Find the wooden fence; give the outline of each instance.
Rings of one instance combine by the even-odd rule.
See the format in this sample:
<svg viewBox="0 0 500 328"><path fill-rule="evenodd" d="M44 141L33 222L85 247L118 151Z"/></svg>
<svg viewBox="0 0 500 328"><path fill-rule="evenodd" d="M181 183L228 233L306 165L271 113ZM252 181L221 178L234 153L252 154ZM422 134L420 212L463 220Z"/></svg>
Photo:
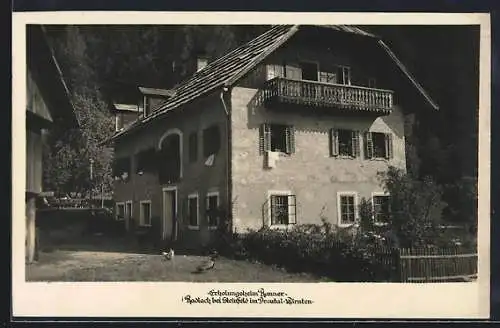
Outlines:
<svg viewBox="0 0 500 328"><path fill-rule="evenodd" d="M436 249L427 248L423 249L399 249L383 250L376 256L379 263L391 269L391 280L397 282L415 283L428 282L441 282L468 281L477 277L477 262L478 256L477 252L468 251L458 248Z"/></svg>

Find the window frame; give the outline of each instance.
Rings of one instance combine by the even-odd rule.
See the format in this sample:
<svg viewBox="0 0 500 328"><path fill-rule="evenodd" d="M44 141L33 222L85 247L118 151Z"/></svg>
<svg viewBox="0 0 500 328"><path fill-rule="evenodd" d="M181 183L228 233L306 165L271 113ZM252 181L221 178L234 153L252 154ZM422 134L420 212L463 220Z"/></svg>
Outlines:
<svg viewBox="0 0 500 328"><path fill-rule="evenodd" d="M127 200L129 201L125 201L125 218L126 220L130 220L132 219L133 209L133 201L131 200ZM130 205L130 212L128 212L128 205Z"/></svg>
<svg viewBox="0 0 500 328"><path fill-rule="evenodd" d="M274 122L266 122L259 125L259 153L264 156L268 151L272 152L276 152L290 156L296 152L296 142L295 129L294 125L280 123ZM272 144L273 136L273 127L279 126L284 128L284 150L273 150Z"/></svg>
<svg viewBox="0 0 500 328"><path fill-rule="evenodd" d="M140 211L139 222L140 226L150 227L152 224L151 220L152 218L152 204L151 200L143 200L139 202L139 213ZM149 223L145 223L144 217L143 206L144 204L148 204L149 206Z"/></svg>
<svg viewBox="0 0 500 328"><path fill-rule="evenodd" d="M375 159L386 159L388 155L387 152L385 145L386 133L382 132L371 132L372 141L373 149L373 154L372 158ZM382 156L377 156L381 154L377 154L376 149L379 147L376 147L375 138L373 138L377 135L378 137L379 135L382 140L382 145L383 152Z"/></svg>
<svg viewBox="0 0 500 328"><path fill-rule="evenodd" d="M205 210L208 211L209 202L209 198L214 196L217 197L217 209L219 208L220 204L220 195L219 191L211 191L207 192L205 199ZM210 223L208 213L206 213L205 218L206 218L207 226L209 230L216 230L218 227L220 223L220 216L216 216L216 225L210 225Z"/></svg>
<svg viewBox="0 0 500 328"><path fill-rule="evenodd" d="M394 136L392 132L370 131L365 131L363 138L364 146L365 158L367 159L374 160L389 161L393 160L394 156ZM383 138L383 143L382 147L383 151L383 156L376 156L375 149L376 149L374 139L374 135L381 135ZM367 149L371 146L371 150Z"/></svg>
<svg viewBox="0 0 500 328"><path fill-rule="evenodd" d="M286 229L297 225L297 204L296 195L290 190L268 190L267 195L267 208L266 223L269 228L278 229ZM288 224L272 224L272 196L288 196L288 206L287 210L288 218ZM290 205L289 200L291 195L295 197L295 204L293 204L294 210L295 208L294 214L290 213ZM292 217L295 217L294 223L290 223Z"/></svg>
<svg viewBox="0 0 500 328"><path fill-rule="evenodd" d="M342 85L346 85L348 86L352 85L352 74L351 67L346 65L337 65L338 69L340 69L341 73L341 74L337 79L337 83ZM348 71L348 76L347 83L345 83L346 81L345 69L346 70Z"/></svg>
<svg viewBox="0 0 500 328"><path fill-rule="evenodd" d="M371 196L372 210L372 220L374 225L377 226L384 226L388 225L388 222L378 221L376 220L375 205L375 197L390 197L390 194L386 192L380 191L374 191L376 192L372 192Z"/></svg>
<svg viewBox="0 0 500 328"><path fill-rule="evenodd" d="M187 199L187 207L186 212L188 220L188 229L191 230L199 230L200 225L199 214L199 192L194 192L196 193L192 193L188 194ZM192 225L191 223L190 200L192 199L196 199L196 225Z"/></svg>
<svg viewBox="0 0 500 328"><path fill-rule="evenodd" d="M354 191L340 191L338 192L337 193L337 225L340 227L350 227L354 225L358 224L359 216L359 210L358 208L359 204L358 193ZM342 203L341 201L343 196L350 196L354 197L354 205L353 203L354 211L354 222L343 223L342 220Z"/></svg>
<svg viewBox="0 0 500 328"><path fill-rule="evenodd" d="M333 157L341 159L355 159L361 157L361 136L360 131L350 128L335 128L335 127L328 130L329 136L330 157ZM341 154L341 147L340 136L342 130L348 135L349 142L348 143L348 154Z"/></svg>
<svg viewBox="0 0 500 328"><path fill-rule="evenodd" d="M115 205L115 220L118 221L123 221L125 220L126 210L125 202L116 202ZM118 213L119 215L119 210L117 209L121 206L123 206L123 218L119 218Z"/></svg>

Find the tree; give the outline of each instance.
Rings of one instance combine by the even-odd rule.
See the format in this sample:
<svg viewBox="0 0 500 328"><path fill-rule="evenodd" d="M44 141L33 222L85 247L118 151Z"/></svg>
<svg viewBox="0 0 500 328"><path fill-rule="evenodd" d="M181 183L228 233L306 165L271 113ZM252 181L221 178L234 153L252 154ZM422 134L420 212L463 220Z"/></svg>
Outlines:
<svg viewBox="0 0 500 328"><path fill-rule="evenodd" d="M98 185L104 184L107 191L111 190L111 167L112 153L99 144L113 133L113 121L107 111L105 103L101 99L96 75L90 64L86 40L77 26L66 26L63 31L57 31L58 38L52 39L54 48L61 62L62 69L68 82L72 100L79 125L79 129L66 130L55 128L51 133L45 155L45 160L51 165L44 165L44 182L46 187L61 192L69 192L74 191L86 193ZM90 160L94 161L95 180L91 181L90 176Z"/></svg>
<svg viewBox="0 0 500 328"><path fill-rule="evenodd" d="M441 213L445 205L442 199L442 188L435 183L430 177L426 177L420 180L414 179L403 171L394 167L390 167L387 172L378 173L384 186L385 191L390 194L390 229L398 238L402 247L419 247L432 244L439 231L438 226L441 221Z"/></svg>

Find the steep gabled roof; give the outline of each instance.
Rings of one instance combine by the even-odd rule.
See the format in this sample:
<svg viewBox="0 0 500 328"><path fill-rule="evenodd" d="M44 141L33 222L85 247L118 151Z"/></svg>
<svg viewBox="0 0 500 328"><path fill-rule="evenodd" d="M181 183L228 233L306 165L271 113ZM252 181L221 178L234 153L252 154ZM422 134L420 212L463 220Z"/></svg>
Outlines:
<svg viewBox="0 0 500 328"><path fill-rule="evenodd" d="M210 63L174 88L172 96L155 107L151 115L112 137L114 139L172 110L190 102L218 88L231 86L287 41L299 30L302 25L279 25L274 27L245 44L235 49L224 56ZM367 32L356 26L338 25L314 25L341 32L354 34L376 40L382 48L392 59L410 81L434 108L439 109L422 87L390 50L376 35Z"/></svg>

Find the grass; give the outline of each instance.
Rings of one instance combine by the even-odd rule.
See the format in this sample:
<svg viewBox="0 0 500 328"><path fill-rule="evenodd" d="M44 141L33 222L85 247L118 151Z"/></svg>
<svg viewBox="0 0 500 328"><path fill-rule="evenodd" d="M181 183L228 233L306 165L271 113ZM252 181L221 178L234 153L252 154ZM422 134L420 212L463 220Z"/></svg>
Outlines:
<svg viewBox="0 0 500 328"><path fill-rule="evenodd" d="M259 263L254 263L219 257L213 270L200 274L193 273L196 267L207 258L193 255L176 255L173 261L168 261L158 254L141 254L137 252L116 250L95 250L83 244L81 248L74 244L69 247L60 246L52 248L49 252L41 252L38 263L26 265L26 281L154 281L207 282L310 282L329 281L306 273L291 273L279 268Z"/></svg>

